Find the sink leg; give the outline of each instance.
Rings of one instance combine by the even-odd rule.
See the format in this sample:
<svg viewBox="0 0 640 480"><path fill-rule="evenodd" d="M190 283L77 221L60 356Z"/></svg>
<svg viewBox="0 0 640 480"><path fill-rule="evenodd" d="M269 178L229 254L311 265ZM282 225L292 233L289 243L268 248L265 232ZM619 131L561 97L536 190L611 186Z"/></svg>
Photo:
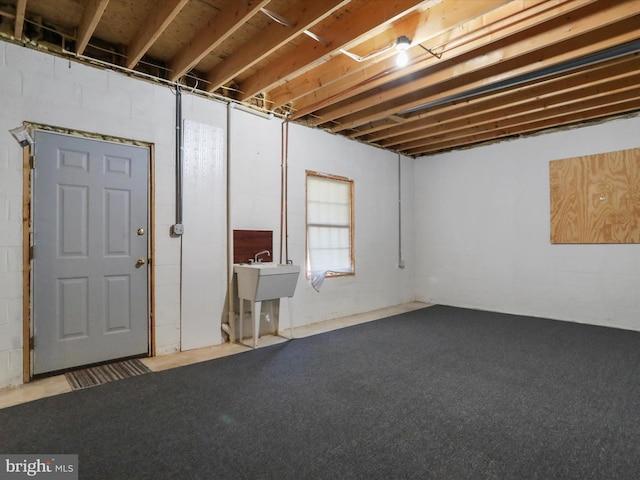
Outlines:
<svg viewBox="0 0 640 480"><path fill-rule="evenodd" d="M239 321L238 331L239 335L238 340L241 344L243 341L243 330L244 308L244 302L245 302L243 298L240 298L239 301L240 304Z"/></svg>
<svg viewBox="0 0 640 480"><path fill-rule="evenodd" d="M293 308L292 304L291 297L287 297L287 302L289 317L290 334L290 338L292 339L294 338L293 333Z"/></svg>
<svg viewBox="0 0 640 480"><path fill-rule="evenodd" d="M254 325L253 340L253 345L256 349L258 340L260 323L261 303L262 302L258 301L253 304Z"/></svg>

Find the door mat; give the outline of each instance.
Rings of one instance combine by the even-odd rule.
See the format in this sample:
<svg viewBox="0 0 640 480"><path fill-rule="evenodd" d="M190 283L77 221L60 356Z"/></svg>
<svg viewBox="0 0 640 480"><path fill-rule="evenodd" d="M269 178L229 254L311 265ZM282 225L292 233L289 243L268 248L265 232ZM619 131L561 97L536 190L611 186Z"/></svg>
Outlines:
<svg viewBox="0 0 640 480"><path fill-rule="evenodd" d="M102 365L65 373L66 378L73 390L77 390L107 383L113 381L145 374L152 371L138 359L133 359L115 363Z"/></svg>

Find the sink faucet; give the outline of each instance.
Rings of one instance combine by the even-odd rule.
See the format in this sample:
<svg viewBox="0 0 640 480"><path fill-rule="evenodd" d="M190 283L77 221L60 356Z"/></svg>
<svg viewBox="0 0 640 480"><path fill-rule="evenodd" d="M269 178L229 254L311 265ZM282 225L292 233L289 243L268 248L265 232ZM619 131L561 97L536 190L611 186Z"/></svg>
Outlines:
<svg viewBox="0 0 640 480"><path fill-rule="evenodd" d="M255 254L254 258L254 262L262 262L262 259L258 259L258 257L264 254L266 254L270 256L270 252L268 250L264 250Z"/></svg>

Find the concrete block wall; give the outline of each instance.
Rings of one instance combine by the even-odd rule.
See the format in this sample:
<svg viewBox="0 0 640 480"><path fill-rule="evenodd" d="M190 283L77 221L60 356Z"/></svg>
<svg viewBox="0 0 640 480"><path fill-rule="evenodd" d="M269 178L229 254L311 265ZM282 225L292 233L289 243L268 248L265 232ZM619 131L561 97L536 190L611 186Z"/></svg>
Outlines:
<svg viewBox="0 0 640 480"><path fill-rule="evenodd" d="M154 229L156 253L156 347L159 354L180 350L180 241L168 235L170 225L175 223L174 96L169 87L132 79L119 73L92 67L0 41L0 76L2 83L0 102L3 106L0 118L0 386L19 384L22 380L22 206L22 151L7 131L26 121L51 126L152 143L155 148L154 181L161 193L156 196ZM198 108L207 108L210 103L203 101Z"/></svg>
<svg viewBox="0 0 640 480"><path fill-rule="evenodd" d="M402 236L399 235L398 170L398 158L397 154L357 143L338 135L315 135L316 132L294 124L290 128L289 156L290 220L290 255L304 262L305 250L305 171L309 170L346 177L354 181L355 236L354 255L356 275L326 279L318 293L306 282L294 299L295 307L303 324L334 318L342 312L353 314L414 300L414 246L412 225L414 160L407 158L401 158L403 209ZM398 268L399 239L402 238L406 269Z"/></svg>
<svg viewBox="0 0 640 480"><path fill-rule="evenodd" d="M407 268L398 269L398 159L396 154L348 140L343 137L291 124L289 130L288 175L289 259L302 267L295 295L291 300L295 327L409 302L414 300L413 237L412 223L413 199L413 159L402 158L404 212L403 239ZM274 234L274 260L279 261L281 147L279 140L283 123L277 119L267 120L232 108L230 127L231 138L230 189L232 229L272 230ZM346 177L354 180L355 236L354 248L356 275L326 279L318 293L305 277L306 243L305 203L306 169ZM285 304L280 310L280 326L289 326L289 310Z"/></svg>
<svg viewBox="0 0 640 480"><path fill-rule="evenodd" d="M640 147L640 116L495 144L416 159L415 219L416 239L416 292L419 299L430 302L550 318L636 330L640 327L640 245L551 245L550 237L549 161Z"/></svg>
<svg viewBox="0 0 640 480"><path fill-rule="evenodd" d="M157 355L181 350L181 276L184 270L180 239L168 235L175 220L175 95L170 86L140 80L109 70L92 67L16 45L0 41L0 103L3 107L0 113L0 387L22 383L22 151L7 131L27 121L45 125L150 143L154 145L155 157L153 176L155 191L154 213L155 331ZM413 208L413 160L402 158L406 218L403 229L408 269L397 269L397 155L315 130L292 125L290 133L290 258L304 266L305 258L305 169L352 177L356 183L356 277L326 280L320 293L316 292L301 274L293 306L297 326L413 301L412 228L408 219ZM185 119L230 130L231 210L231 228L273 230L276 240L279 234L281 121L265 119L239 110L230 112L231 124L227 125L227 106L223 103L183 92L183 114ZM223 318L226 295L226 272L219 269L220 280L212 297L219 303L220 316L210 321L219 322ZM226 229L226 219L215 218L219 229ZM279 259L279 249L274 244L274 258ZM286 309L282 324L287 326Z"/></svg>
<svg viewBox="0 0 640 480"><path fill-rule="evenodd" d="M0 379L7 379L8 382L15 383L21 380L22 368L22 202L22 157L20 149L12 149L8 141L0 144ZM10 141L15 143L7 132Z"/></svg>

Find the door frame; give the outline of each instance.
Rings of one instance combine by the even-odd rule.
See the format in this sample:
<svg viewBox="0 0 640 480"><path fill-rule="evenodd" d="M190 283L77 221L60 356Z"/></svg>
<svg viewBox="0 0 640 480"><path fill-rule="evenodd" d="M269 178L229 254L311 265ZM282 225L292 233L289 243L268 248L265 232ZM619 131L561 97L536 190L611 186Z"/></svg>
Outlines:
<svg viewBox="0 0 640 480"><path fill-rule="evenodd" d="M32 260L31 256L33 219L33 146L23 147L23 206L22 233L23 257L23 383L29 383L33 377L33 347L32 336L34 320L33 315L33 281ZM22 126L30 131L37 130L93 140L99 140L130 145L147 148L149 153L148 177L147 181L148 191L148 269L147 293L148 297L148 321L149 357L156 356L155 318L155 240L154 236L155 216L155 200L154 167L155 153L154 144L146 142L47 125L25 121Z"/></svg>

